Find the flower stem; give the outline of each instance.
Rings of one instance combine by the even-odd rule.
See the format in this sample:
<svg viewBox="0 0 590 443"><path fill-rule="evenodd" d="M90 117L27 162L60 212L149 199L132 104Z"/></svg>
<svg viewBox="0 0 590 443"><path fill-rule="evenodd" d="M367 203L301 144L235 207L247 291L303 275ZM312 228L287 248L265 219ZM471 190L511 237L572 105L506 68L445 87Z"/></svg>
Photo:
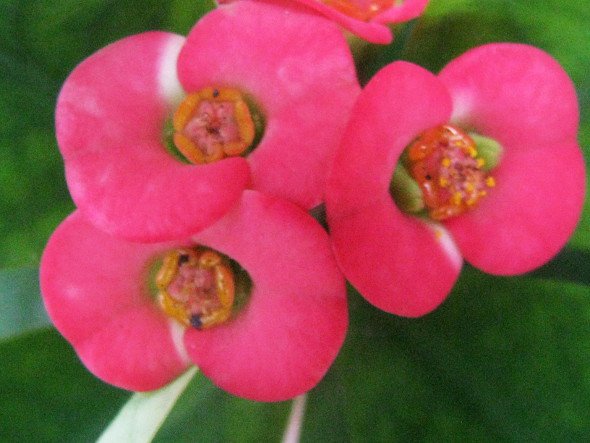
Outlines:
<svg viewBox="0 0 590 443"><path fill-rule="evenodd" d="M294 398L291 411L285 431L283 435L282 443L298 443L300 439L301 429L302 427L305 409L305 405L307 396L306 393Z"/></svg>

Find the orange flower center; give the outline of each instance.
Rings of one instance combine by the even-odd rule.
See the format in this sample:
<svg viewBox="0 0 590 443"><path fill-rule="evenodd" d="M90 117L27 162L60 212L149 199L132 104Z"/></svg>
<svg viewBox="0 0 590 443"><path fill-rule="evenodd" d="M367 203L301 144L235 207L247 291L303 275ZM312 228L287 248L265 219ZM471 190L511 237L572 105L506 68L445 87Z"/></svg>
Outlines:
<svg viewBox="0 0 590 443"><path fill-rule="evenodd" d="M208 87L187 96L178 107L173 118L174 133L173 140L176 147L190 162L197 164L210 163L231 156L238 156L246 152L251 146L254 140L256 129L250 110L243 94L236 89Z"/></svg>
<svg viewBox="0 0 590 443"><path fill-rule="evenodd" d="M158 299L161 309L168 315L186 326L190 325L198 329L203 329L224 323L231 317L235 294L234 276L229 264L219 253L208 249L200 248L198 249L180 249L171 251L166 254L156 276L156 285L158 289Z"/></svg>
<svg viewBox="0 0 590 443"><path fill-rule="evenodd" d="M368 22L374 17L384 11L394 6L396 2L395 0L320 0L321 2L334 9L352 18L359 20Z"/></svg>
<svg viewBox="0 0 590 443"><path fill-rule="evenodd" d="M412 178L417 182L422 192L425 205L431 218L437 220L443 220L462 213L475 207L481 199L487 195L488 189L495 186L494 178L483 169L485 162L483 158L479 156L476 145L472 138L456 127L449 125L443 125L424 132L407 148L407 165Z"/></svg>

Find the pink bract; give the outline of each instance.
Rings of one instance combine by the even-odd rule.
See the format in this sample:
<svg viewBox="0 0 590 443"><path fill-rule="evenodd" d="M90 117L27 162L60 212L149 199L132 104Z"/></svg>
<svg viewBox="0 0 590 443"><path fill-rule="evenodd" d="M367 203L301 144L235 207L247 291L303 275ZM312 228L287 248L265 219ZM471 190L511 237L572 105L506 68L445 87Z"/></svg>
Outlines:
<svg viewBox="0 0 590 443"><path fill-rule="evenodd" d="M249 173L246 159L238 158L203 166L185 165L174 159L163 146L163 125L173 109L179 90L175 78L175 56L184 41L183 37L161 32L151 32L123 39L99 51L80 64L68 77L59 96L56 111L56 131L59 146L65 161L66 177L73 200L85 216L104 231L127 238L154 241L185 237L218 219L233 206L248 183Z"/></svg>
<svg viewBox="0 0 590 443"><path fill-rule="evenodd" d="M581 212L585 189L584 161L577 143L578 107L573 84L557 62L541 50L519 44L490 44L471 50L450 63L437 77L417 66L403 62L394 63L381 70L367 85L356 105L333 168L326 199L329 226L336 255L345 275L366 299L383 310L400 315L414 317L426 314L438 306L448 294L459 274L463 257L477 268L492 274L505 275L524 273L544 264L562 248L575 228ZM394 169L405 147L423 131L449 122L498 140L504 149L500 165L491 172L497 184L475 209L440 223L409 215L399 210L388 192Z"/></svg>
<svg viewBox="0 0 590 443"><path fill-rule="evenodd" d="M176 377L193 362L217 385L236 396L262 401L280 401L301 394L316 385L331 365L343 342L348 322L345 283L333 257L328 236L314 219L290 203L247 190L238 205L217 223L186 242L146 244L134 243L111 236L97 229L77 212L64 221L51 238L44 253L41 266L41 287L46 307L56 327L74 347L83 362L97 377L122 388L141 391L161 387ZM253 288L249 301L233 320L207 330L184 329L160 310L149 292L148 278L150 265L168 249L195 244L205 245L230 256L244 267L252 278Z"/></svg>
<svg viewBox="0 0 590 443"><path fill-rule="evenodd" d="M341 26L352 33L372 43L387 44L391 42L393 38L389 24L393 24L405 22L418 17L424 12L429 0L402 0L401 4L397 1L393 1L394 5L389 8L384 10L369 20L365 21L354 18L326 4L320 0L277 0L277 3L287 3L287 7L292 8L292 3L298 3L306 6L318 12ZM352 0L342 2L346 3L364 5L370 2L367 0ZM218 0L218 3L223 4L229 3L236 0Z"/></svg>
<svg viewBox="0 0 590 443"><path fill-rule="evenodd" d="M249 93L262 109L266 120L266 128L261 142L248 157L252 175L252 189L287 199L308 210L322 202L327 179L325 172L331 165L352 108L360 92L353 59L346 41L334 24L303 9L287 10L273 3L235 2L218 8L204 17L191 32L179 56L178 75L184 89L190 92L212 84L228 84Z"/></svg>
<svg viewBox="0 0 590 443"><path fill-rule="evenodd" d="M285 12L283 8L263 3L240 2L216 9L201 19L185 41L181 36L160 32L144 33L121 40L99 51L80 64L67 79L59 96L56 112L57 139L64 158L69 189L79 210L101 230L132 240L163 241L187 237L217 220L233 206L246 186L286 198L308 209L320 203L325 187L325 169L331 162L354 101L360 91L350 51L337 26L322 18L302 11ZM174 159L164 148L164 126L185 94L210 86L234 87L250 95L261 109L266 123L264 134L257 148L246 158L229 158L207 165L185 165Z"/></svg>

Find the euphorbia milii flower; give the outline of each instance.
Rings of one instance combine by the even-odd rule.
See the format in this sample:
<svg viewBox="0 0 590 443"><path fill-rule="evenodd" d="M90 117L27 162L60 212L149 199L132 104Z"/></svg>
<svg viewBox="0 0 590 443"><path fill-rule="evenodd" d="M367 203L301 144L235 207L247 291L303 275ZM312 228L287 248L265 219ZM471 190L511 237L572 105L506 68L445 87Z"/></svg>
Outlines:
<svg viewBox="0 0 590 443"><path fill-rule="evenodd" d="M218 222L185 242L151 243L134 243L103 233L76 211L58 227L49 241L41 262L41 287L45 305L56 327L73 346L84 364L98 377L111 384L134 391L152 390L165 385L194 363L218 386L235 395L259 401L276 401L291 398L312 388L324 375L342 345L347 327L347 306L344 280L335 262L327 234L316 221L291 203L246 190L238 205Z"/></svg>
<svg viewBox="0 0 590 443"><path fill-rule="evenodd" d="M240 2L218 8L201 18L186 39L170 33L150 32L125 38L99 51L81 63L66 80L58 100L56 114L57 139L64 158L69 189L79 210L99 228L111 234L138 241L164 241L185 237L209 225L228 211L247 186L288 199L308 209L320 203L325 187L325 170L331 162L354 101L360 91L351 55L346 42L337 26L324 18L302 11L288 11L267 3Z"/></svg>
<svg viewBox="0 0 590 443"><path fill-rule="evenodd" d="M308 6L358 36L372 43L386 44L392 42L392 33L388 25L405 22L420 16L428 5L428 0L286 0L286 3L298 3ZM235 0L217 0L221 4L228 3Z"/></svg>
<svg viewBox="0 0 590 443"><path fill-rule="evenodd" d="M333 169L327 192L327 215L336 255L344 274L366 299L383 310L400 315L413 317L425 314L440 304L450 291L460 271L463 257L474 266L490 274L511 275L527 272L545 263L560 250L574 230L581 211L585 189L584 161L577 143L578 109L574 87L563 69L547 54L533 47L515 44L490 44L469 51L446 66L438 77L413 64L398 62L385 67L369 82L356 105Z"/></svg>

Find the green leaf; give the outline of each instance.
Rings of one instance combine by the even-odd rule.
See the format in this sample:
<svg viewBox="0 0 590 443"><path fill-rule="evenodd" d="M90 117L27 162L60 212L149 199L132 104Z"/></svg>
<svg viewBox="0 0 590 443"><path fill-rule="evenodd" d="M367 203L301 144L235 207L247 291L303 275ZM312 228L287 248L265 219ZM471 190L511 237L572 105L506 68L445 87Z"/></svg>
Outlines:
<svg viewBox="0 0 590 443"><path fill-rule="evenodd" d="M369 305L356 295L351 298L351 325L346 343L332 370L318 388L309 394L309 404L303 431L303 441L452 441L506 441L519 440L542 441L582 441L590 432L590 424L587 413L590 409L590 298L587 286L526 277L506 278L488 276L467 267L447 301L434 313L419 319L405 319L386 314Z"/></svg>
<svg viewBox="0 0 590 443"><path fill-rule="evenodd" d="M548 263L540 268L532 272L530 275L552 280L559 282L567 282L578 283L586 286L590 288L590 266L584 266L590 262L590 250L581 250L567 247Z"/></svg>
<svg viewBox="0 0 590 443"><path fill-rule="evenodd" d="M109 386L97 379L84 368L71 348L55 330L49 329L6 341L0 342L0 359L2 370L0 374L0 442L71 442L75 443L95 441L128 397L130 393Z"/></svg>
<svg viewBox="0 0 590 443"><path fill-rule="evenodd" d="M0 270L0 311L2 320L0 324L0 340L39 328L50 326L51 322L47 316L41 299L39 289L38 270L34 268L21 268L19 269L8 269Z"/></svg>
<svg viewBox="0 0 590 443"><path fill-rule="evenodd" d="M137 443L150 442L170 412L177 400L197 371L196 367L192 367L173 382L158 390L145 393L135 393L118 414L98 440L99 443L115 443L120 442Z"/></svg>

